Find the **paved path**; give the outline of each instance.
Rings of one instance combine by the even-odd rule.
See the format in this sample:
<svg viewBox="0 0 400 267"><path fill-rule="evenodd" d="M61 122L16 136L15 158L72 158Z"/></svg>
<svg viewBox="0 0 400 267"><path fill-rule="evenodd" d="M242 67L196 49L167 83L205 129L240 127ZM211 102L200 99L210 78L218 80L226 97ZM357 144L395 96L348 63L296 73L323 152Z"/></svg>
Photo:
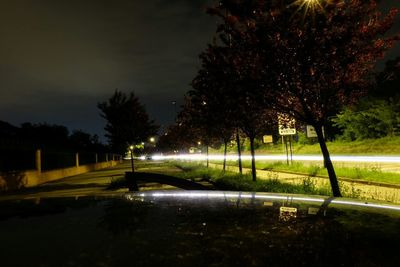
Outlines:
<svg viewBox="0 0 400 267"><path fill-rule="evenodd" d="M47 183L34 187L8 193L0 194L0 200L19 199L32 199L46 197L76 197L88 195L94 195L98 196L107 195L119 194L122 192L128 192L127 188L116 190L106 190L112 180L124 177L126 171L130 171L131 167L130 162L126 162L113 167L65 178ZM142 172L150 171L154 173L172 174L175 172L179 172L182 170L170 166L166 167L160 166L160 162L139 162L136 167ZM173 188L175 187L163 185L155 183L140 184L141 190L166 189Z"/></svg>

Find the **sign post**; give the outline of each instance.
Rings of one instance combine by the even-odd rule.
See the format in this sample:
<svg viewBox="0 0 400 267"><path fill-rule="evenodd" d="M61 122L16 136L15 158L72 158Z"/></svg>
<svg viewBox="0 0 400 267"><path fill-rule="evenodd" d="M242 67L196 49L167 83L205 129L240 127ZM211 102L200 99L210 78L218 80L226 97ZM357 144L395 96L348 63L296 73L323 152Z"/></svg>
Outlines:
<svg viewBox="0 0 400 267"><path fill-rule="evenodd" d="M290 118L288 115L284 114L278 114L278 121L279 133L282 137L284 139L287 162L287 165L289 165L289 161L288 140L288 135L289 137L289 141L290 157L290 161L292 164L293 160L292 139L292 135L295 135L296 133L295 123L295 119Z"/></svg>
<svg viewBox="0 0 400 267"><path fill-rule="evenodd" d="M309 138L316 138L318 137L314 127L311 125L307 125L306 128L306 136ZM324 127L322 127L322 131L324 136L325 136L324 131Z"/></svg>

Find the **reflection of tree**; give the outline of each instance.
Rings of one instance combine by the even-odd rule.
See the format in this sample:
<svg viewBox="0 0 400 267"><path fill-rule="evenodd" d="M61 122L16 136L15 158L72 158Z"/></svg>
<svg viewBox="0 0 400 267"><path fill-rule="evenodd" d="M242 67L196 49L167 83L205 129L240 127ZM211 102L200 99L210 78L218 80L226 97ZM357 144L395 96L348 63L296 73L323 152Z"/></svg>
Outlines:
<svg viewBox="0 0 400 267"><path fill-rule="evenodd" d="M141 224L143 228L143 221L149 209L149 205L144 203L138 202L133 203L129 201L122 201L119 199L111 199L106 205L104 209L105 213L100 222L99 223L100 226L106 229L115 235L118 235L122 233L131 233L138 229Z"/></svg>

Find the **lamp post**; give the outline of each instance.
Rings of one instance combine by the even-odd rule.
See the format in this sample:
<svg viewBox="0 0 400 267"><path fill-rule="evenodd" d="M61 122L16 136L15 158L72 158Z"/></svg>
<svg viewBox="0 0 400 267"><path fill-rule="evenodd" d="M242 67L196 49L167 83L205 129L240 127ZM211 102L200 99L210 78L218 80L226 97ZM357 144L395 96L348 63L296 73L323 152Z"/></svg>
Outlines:
<svg viewBox="0 0 400 267"><path fill-rule="evenodd" d="M134 146L132 145L128 148L130 149L131 158L131 162L132 174L134 172L134 168L133 155Z"/></svg>

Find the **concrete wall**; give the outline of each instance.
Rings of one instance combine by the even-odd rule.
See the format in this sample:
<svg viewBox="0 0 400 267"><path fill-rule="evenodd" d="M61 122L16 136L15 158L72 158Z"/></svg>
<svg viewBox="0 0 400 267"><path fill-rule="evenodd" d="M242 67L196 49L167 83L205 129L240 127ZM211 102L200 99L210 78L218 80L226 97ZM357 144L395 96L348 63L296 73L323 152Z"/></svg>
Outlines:
<svg viewBox="0 0 400 267"><path fill-rule="evenodd" d="M0 191L10 190L17 189L23 187L30 187L34 186L51 181L67 177L81 174L96 170L102 169L116 165L121 161L117 160L112 160L104 162L97 163L85 165L79 165L79 157L76 153L76 166L65 168L46 171L41 171L41 153L39 149L36 153L36 170L30 170L16 171L4 173L0 173Z"/></svg>

